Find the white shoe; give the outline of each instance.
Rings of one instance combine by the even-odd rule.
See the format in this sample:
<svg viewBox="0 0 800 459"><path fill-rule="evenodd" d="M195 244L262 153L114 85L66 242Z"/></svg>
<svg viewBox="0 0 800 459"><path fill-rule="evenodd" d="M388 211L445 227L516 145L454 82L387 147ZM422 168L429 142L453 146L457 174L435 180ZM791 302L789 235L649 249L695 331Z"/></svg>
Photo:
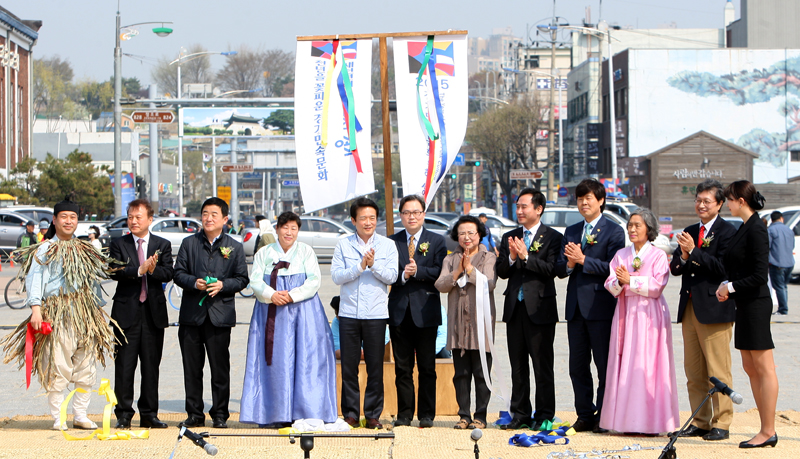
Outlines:
<svg viewBox="0 0 800 459"><path fill-rule="evenodd" d="M94 422L87 418L82 419L73 419L73 428L77 429L90 430L94 430L98 428L98 427Z"/></svg>
<svg viewBox="0 0 800 459"><path fill-rule="evenodd" d="M52 427L52 430L60 431L64 431L68 430L68 428L66 422L59 424L59 420L55 420L55 421Z"/></svg>

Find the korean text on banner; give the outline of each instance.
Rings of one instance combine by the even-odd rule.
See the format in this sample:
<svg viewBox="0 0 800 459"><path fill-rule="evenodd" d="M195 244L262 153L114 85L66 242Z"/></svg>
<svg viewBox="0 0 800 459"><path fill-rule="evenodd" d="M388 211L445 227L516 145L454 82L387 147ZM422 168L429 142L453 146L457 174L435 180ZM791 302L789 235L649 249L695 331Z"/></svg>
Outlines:
<svg viewBox="0 0 800 459"><path fill-rule="evenodd" d="M443 36L424 36L405 38L395 38L393 42L395 69L399 147L404 195L420 194L429 205L456 157L465 136L468 118L467 35L447 35Z"/></svg>
<svg viewBox="0 0 800 459"><path fill-rule="evenodd" d="M295 134L298 173L305 212L311 212L367 194L375 191L371 154L371 127L370 123L372 43L370 39L350 40L297 41L295 92Z"/></svg>

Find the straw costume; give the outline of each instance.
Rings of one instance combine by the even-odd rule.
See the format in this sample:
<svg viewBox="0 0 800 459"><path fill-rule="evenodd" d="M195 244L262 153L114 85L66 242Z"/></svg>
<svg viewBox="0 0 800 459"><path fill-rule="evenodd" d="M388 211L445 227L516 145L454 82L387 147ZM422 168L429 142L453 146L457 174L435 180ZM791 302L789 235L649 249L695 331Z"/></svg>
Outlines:
<svg viewBox="0 0 800 459"><path fill-rule="evenodd" d="M65 240L53 237L38 244L16 250L15 254L24 260L18 276L24 278L28 297L25 305L32 307L40 304L43 324L50 323L52 330L50 334L34 333L31 374L38 375L41 386L47 391L50 408L55 421L54 429L66 430L66 425L59 425L59 411L64 398L64 390L72 383L88 392L96 381L96 361L105 366L105 355L114 351L115 337L109 322L109 315L101 308L105 304L99 282L117 269L111 266L120 263L98 251L89 243L76 238ZM26 364L26 336L30 317L0 341L5 355L4 363L16 361L20 369ZM90 393L76 392L73 403L74 427L92 429L97 427L86 416ZM80 212L77 204L70 201L63 201L54 207L54 219L62 211ZM54 234L55 227L51 225L50 235Z"/></svg>

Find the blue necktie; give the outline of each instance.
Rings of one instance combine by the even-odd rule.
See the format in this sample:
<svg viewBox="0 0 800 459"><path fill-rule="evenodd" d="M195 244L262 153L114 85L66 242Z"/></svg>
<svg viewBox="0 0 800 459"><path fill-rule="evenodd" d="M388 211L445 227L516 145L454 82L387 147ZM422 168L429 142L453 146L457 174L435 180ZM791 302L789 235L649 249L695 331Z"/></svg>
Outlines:
<svg viewBox="0 0 800 459"><path fill-rule="evenodd" d="M590 224L586 224L584 228L584 232L582 240L582 249L585 249L585 247L587 243L588 237L591 233L592 229L592 225Z"/></svg>
<svg viewBox="0 0 800 459"><path fill-rule="evenodd" d="M524 233L524 242L527 250L531 243L531 233L529 230L525 230ZM521 286L520 289L518 293L518 301L522 301L523 299L523 290Z"/></svg>

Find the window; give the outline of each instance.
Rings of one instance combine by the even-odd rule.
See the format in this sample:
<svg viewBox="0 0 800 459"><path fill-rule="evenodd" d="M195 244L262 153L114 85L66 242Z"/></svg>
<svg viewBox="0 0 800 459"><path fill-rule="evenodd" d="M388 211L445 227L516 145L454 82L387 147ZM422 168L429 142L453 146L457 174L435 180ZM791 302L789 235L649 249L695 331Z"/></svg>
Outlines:
<svg viewBox="0 0 800 459"><path fill-rule="evenodd" d="M187 220L183 222L185 227L185 232L190 233L196 233L200 232L201 228L201 225L196 222L188 220Z"/></svg>
<svg viewBox="0 0 800 459"><path fill-rule="evenodd" d="M168 220L161 222L154 227L153 230L155 232L182 233L183 231L178 220Z"/></svg>
<svg viewBox="0 0 800 459"><path fill-rule="evenodd" d="M529 56L531 55L525 57L525 69L529 69L538 68L540 67L539 56Z"/></svg>
<svg viewBox="0 0 800 459"><path fill-rule="evenodd" d="M335 225L332 224L328 222L320 221L319 223L318 221L319 227L318 231L320 232L327 233L339 233L339 228Z"/></svg>
<svg viewBox="0 0 800 459"><path fill-rule="evenodd" d="M6 214L1 216L2 218L2 226L21 226L23 225L28 221L14 215L10 215Z"/></svg>
<svg viewBox="0 0 800 459"><path fill-rule="evenodd" d="M425 219L424 224L424 228L430 230L440 230L445 231L448 229L447 225L442 224L437 221L432 220L428 219Z"/></svg>
<svg viewBox="0 0 800 459"><path fill-rule="evenodd" d="M800 150L791 150L790 153L790 161L793 162L800 162Z"/></svg>
<svg viewBox="0 0 800 459"><path fill-rule="evenodd" d="M558 224L559 220L558 216L562 213L560 212L549 212L545 211L541 217L541 223L548 226L564 226Z"/></svg>

